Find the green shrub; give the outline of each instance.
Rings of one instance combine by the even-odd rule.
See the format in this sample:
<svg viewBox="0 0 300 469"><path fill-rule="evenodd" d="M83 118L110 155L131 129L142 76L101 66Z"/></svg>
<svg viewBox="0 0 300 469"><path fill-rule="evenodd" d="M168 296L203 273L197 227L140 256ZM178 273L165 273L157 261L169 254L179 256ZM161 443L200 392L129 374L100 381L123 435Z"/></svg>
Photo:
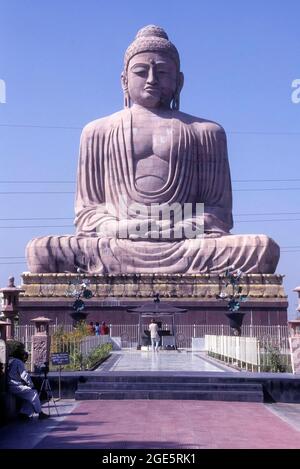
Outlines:
<svg viewBox="0 0 300 469"><path fill-rule="evenodd" d="M71 332L65 332L62 327L58 328L58 329L53 335L51 339L51 353L61 353L65 352L69 353L70 357L70 364L65 366L64 369L69 370L81 370L84 366L84 360L81 352L80 351L80 343L83 338L89 335L88 325L84 321L80 321L77 325Z"/></svg>
<svg viewBox="0 0 300 469"><path fill-rule="evenodd" d="M264 348L265 352L264 359L265 365L263 365L262 370L262 371L271 372L284 372L286 371L286 367L282 364L281 354L279 348L276 346L270 345L266 345Z"/></svg>
<svg viewBox="0 0 300 469"><path fill-rule="evenodd" d="M51 353L61 353L65 352L69 353L70 359L70 364L64 366L64 371L71 371L89 369L93 367L98 363L109 355L112 349L112 345L109 343L103 344L91 350L88 356L84 356L80 350L81 340L89 334L89 331L85 322L82 322L78 327L71 332L65 333L62 328L58 329L51 339ZM55 369L56 367L51 365L51 369Z"/></svg>
<svg viewBox="0 0 300 469"><path fill-rule="evenodd" d="M94 367L95 366L109 355L112 349L112 345L111 343L107 343L99 346L93 349L89 354L85 361L85 368L89 369Z"/></svg>

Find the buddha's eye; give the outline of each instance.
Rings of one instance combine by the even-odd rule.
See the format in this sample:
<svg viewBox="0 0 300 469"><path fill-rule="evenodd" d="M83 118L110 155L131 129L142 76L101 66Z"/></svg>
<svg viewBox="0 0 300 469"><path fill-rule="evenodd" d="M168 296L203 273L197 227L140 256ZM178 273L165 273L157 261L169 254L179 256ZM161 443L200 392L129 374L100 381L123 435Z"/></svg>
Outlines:
<svg viewBox="0 0 300 469"><path fill-rule="evenodd" d="M139 76L143 76L147 75L148 71L146 68L142 67L136 67L132 69L133 73L139 75Z"/></svg>

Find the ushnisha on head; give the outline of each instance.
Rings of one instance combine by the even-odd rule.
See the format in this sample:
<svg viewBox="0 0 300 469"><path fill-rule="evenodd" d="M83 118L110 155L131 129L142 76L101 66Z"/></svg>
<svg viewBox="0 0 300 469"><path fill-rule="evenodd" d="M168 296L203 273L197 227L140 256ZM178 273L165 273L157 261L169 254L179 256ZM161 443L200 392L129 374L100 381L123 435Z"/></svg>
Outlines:
<svg viewBox="0 0 300 469"><path fill-rule="evenodd" d="M168 36L162 28L154 25L149 25L138 31L135 39L126 50L124 58L124 69L122 73L122 85L124 93L124 108L130 107L131 103L140 105L146 108L159 108L179 110L179 98L183 83L184 78L182 72L180 72L180 60L178 52L175 46L169 41Z"/></svg>

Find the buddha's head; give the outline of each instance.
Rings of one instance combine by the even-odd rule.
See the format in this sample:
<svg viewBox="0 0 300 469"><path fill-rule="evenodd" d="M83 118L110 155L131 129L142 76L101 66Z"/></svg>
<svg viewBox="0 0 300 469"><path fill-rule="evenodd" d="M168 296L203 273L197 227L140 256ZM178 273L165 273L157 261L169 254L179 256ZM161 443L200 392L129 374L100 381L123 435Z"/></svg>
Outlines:
<svg viewBox="0 0 300 469"><path fill-rule="evenodd" d="M170 42L166 33L161 27L150 25L139 30L134 41L130 45L126 51L124 59L124 69L122 75L122 85L124 93L124 103L125 107L130 107L130 103L138 104L144 107L152 109L158 108L179 110L179 98L183 83L183 75L180 71L180 61L178 52L175 46Z"/></svg>

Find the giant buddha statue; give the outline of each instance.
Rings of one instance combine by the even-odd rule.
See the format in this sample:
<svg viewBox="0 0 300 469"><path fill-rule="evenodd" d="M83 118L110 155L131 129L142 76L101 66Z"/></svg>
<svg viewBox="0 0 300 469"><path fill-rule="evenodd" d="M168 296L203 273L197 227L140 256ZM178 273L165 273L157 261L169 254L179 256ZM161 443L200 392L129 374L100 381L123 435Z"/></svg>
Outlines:
<svg viewBox="0 0 300 469"><path fill-rule="evenodd" d="M219 124L181 112L179 108L183 78L178 51L162 28L151 25L141 29L125 53L122 83L124 94L124 109L116 113L89 123L83 130L81 138L75 209L76 235L45 236L31 240L26 248L29 270L33 273L55 273L83 271L90 274L181 273L222 273L232 265L246 273L274 273L279 259L279 247L273 240L264 235L234 235L229 232L233 228L232 211L232 193L225 132Z"/></svg>

